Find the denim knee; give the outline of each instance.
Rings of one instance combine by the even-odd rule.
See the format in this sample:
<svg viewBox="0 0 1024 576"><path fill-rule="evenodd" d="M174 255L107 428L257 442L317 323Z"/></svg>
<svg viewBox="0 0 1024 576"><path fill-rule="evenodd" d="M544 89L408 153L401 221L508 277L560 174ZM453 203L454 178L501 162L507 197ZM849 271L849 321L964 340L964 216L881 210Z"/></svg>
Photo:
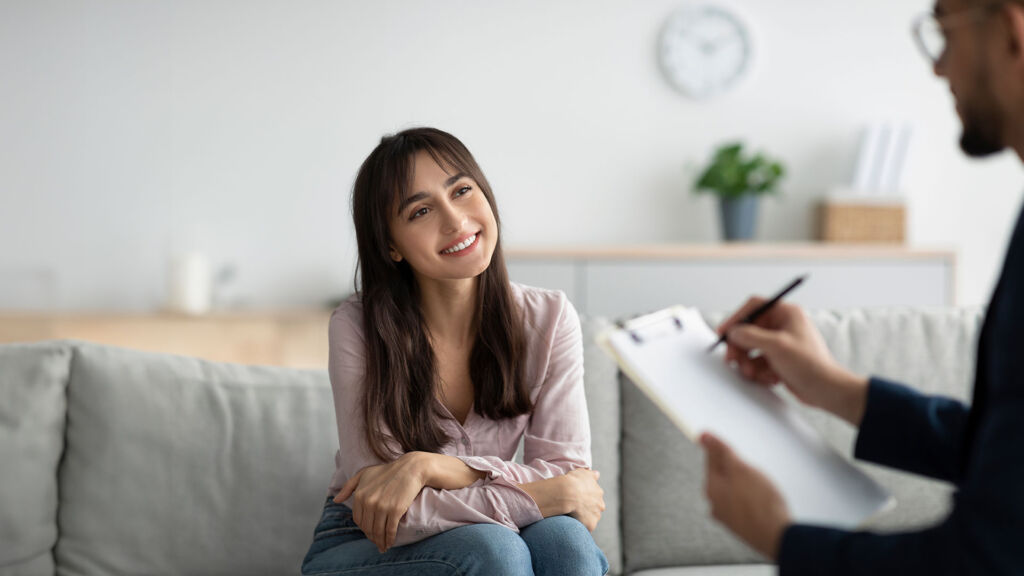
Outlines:
<svg viewBox="0 0 1024 576"><path fill-rule="evenodd" d="M592 535L582 523L569 516L552 516L525 528L521 535L529 549L535 574L541 576L548 574L575 574L600 576L606 573L609 567L607 560L594 541Z"/></svg>
<svg viewBox="0 0 1024 576"><path fill-rule="evenodd" d="M453 529L449 535L453 537L457 535L460 542L459 548L466 556L465 563L469 565L468 574L488 574L508 576L532 576L530 550L520 536L506 527L492 524L478 524Z"/></svg>

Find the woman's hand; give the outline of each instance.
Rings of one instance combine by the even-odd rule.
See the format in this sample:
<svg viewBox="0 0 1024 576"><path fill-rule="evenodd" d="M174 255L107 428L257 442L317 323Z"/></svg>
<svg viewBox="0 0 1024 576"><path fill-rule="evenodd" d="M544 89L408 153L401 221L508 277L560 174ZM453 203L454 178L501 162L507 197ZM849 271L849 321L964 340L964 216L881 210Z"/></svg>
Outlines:
<svg viewBox="0 0 1024 576"><path fill-rule="evenodd" d="M605 508L604 491L597 482L601 473L587 469L578 469L561 476L524 484L520 486L537 504L544 518L560 515L568 515L578 520L591 531L595 529Z"/></svg>
<svg viewBox="0 0 1024 576"><path fill-rule="evenodd" d="M728 334L726 362L735 362L745 378L769 387L782 382L804 403L833 413L855 426L859 426L866 404L868 381L849 372L834 360L819 332L800 307L784 302L778 302L752 324L738 324L741 319L766 301L761 298L752 298L718 328L718 334ZM757 349L761 354L750 354Z"/></svg>
<svg viewBox="0 0 1024 576"><path fill-rule="evenodd" d="M382 553L393 545L400 521L422 489L428 487L446 490L454 490L467 487L486 475L482 472L472 469L456 457L426 452L408 452L393 462L364 468L348 480L333 500L339 504L354 495L353 516L355 522Z"/></svg>
<svg viewBox="0 0 1024 576"><path fill-rule="evenodd" d="M419 493L426 485L427 460L422 452L408 452L392 462L363 468L348 480L333 500L338 504L353 496L353 520L382 553L388 550L395 542L399 523Z"/></svg>
<svg viewBox="0 0 1024 576"><path fill-rule="evenodd" d="M601 518L602 513L606 508L603 496L604 492L598 483L600 472L585 469L576 469L565 475L566 480L571 484L570 492L574 497L574 506L569 515L582 523L592 533Z"/></svg>
<svg viewBox="0 0 1024 576"><path fill-rule="evenodd" d="M712 516L750 546L771 560L776 560L783 533L790 522L788 510L783 498L767 477L743 461L725 444L710 434L703 434L699 442L706 452L706 473L705 492L710 503Z"/></svg>

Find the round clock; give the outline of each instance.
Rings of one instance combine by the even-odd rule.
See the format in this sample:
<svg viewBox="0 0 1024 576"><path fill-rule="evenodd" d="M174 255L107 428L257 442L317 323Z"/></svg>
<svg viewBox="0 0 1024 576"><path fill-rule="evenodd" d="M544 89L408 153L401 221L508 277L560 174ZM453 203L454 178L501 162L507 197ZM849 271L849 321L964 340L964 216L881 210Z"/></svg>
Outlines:
<svg viewBox="0 0 1024 576"><path fill-rule="evenodd" d="M734 13L716 4L702 3L684 6L672 13L661 32L658 49L659 62L666 77L676 89L693 98L704 99L724 92L736 84L748 69L752 55L752 43L746 27Z"/></svg>

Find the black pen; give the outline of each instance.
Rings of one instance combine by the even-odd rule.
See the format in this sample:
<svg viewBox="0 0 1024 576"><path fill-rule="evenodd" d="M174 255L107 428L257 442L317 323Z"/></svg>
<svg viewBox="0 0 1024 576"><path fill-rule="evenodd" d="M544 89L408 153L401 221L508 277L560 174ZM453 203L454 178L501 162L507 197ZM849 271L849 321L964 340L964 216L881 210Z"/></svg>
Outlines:
<svg viewBox="0 0 1024 576"><path fill-rule="evenodd" d="M779 301L787 294L803 282L807 278L807 274L799 277L775 296L757 308L736 324L747 324L752 323ZM706 352L710 353L719 345L727 340L727 335L723 334Z"/></svg>

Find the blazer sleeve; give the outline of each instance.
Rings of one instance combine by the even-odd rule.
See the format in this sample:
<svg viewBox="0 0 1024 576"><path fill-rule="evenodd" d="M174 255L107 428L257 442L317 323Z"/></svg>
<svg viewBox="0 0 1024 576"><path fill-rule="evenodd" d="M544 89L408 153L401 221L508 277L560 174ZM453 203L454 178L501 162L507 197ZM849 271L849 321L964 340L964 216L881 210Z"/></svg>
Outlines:
<svg viewBox="0 0 1024 576"><path fill-rule="evenodd" d="M926 396L907 387L877 378L871 378L865 413L856 442L854 456L859 459L953 483L959 483L962 479L969 407L960 402L947 398Z"/></svg>
<svg viewBox="0 0 1024 576"><path fill-rule="evenodd" d="M456 527L471 524L489 523L503 525L514 531L542 519L541 513L530 496L516 485L505 482L490 482L480 480L466 488L448 491L424 487L399 524L395 545L405 545ZM369 450L365 432L366 428L362 411L362 396L365 380L365 342L359 314L340 309L332 315L329 328L329 374L334 398L339 446L337 465L346 481L363 468L384 463ZM354 501L351 497L344 503L351 507Z"/></svg>
<svg viewBox="0 0 1024 576"><path fill-rule="evenodd" d="M534 402L534 408L524 435L524 464L506 461L494 456L459 456L461 460L474 469L487 473L489 479L516 484L528 483L563 475L575 469L591 467L591 439L583 376L583 347L581 327L577 312L562 294L559 300L558 320L545 348L549 354L546 373Z"/></svg>
<svg viewBox="0 0 1024 576"><path fill-rule="evenodd" d="M780 576L798 576L814 574L879 576L913 574L980 574L999 575L1020 574L1024 563L1024 490L1024 459L1020 455L1020 446L1024 446L1024 400L1004 399L989 406L979 427L963 483L954 498L951 514L939 525L919 531L890 534L845 531L813 526L793 525L784 532L779 554ZM946 473L953 466L944 458L933 454L923 456L916 462L919 469ZM902 416L916 420L926 415L939 421L951 417L933 404L919 400L933 409L924 411L920 405ZM893 441L905 452L913 443L900 436L911 432L902 422L896 422L891 429ZM914 435L922 441L922 452L937 449L941 444L941 433ZM893 420L902 420L897 412L892 412Z"/></svg>

